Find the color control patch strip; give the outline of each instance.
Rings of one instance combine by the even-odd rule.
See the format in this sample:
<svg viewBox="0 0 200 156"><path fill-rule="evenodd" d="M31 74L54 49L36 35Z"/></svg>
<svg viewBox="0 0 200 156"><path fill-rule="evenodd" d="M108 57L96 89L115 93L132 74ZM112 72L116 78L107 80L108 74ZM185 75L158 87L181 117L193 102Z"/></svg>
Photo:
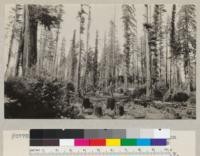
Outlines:
<svg viewBox="0 0 200 156"><path fill-rule="evenodd" d="M168 129L63 129L34 129L30 130L30 146L85 146L111 146L109 147L115 146L113 147L122 146L165 146L167 145L167 141L170 137L170 130Z"/></svg>
<svg viewBox="0 0 200 156"><path fill-rule="evenodd" d="M30 142L30 146L166 146L167 144L167 139L141 139L143 138L136 139L132 139L128 138L130 139L32 139Z"/></svg>

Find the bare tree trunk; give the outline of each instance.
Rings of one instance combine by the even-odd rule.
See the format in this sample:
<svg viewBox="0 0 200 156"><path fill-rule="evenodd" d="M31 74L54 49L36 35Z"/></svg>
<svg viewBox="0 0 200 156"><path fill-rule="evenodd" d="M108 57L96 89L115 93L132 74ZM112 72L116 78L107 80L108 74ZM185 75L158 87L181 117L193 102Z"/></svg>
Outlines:
<svg viewBox="0 0 200 156"><path fill-rule="evenodd" d="M37 61L37 23L34 23L34 22L30 24L30 35L31 33L30 38L30 46L29 44L30 48L29 63L29 67L34 67L32 66L36 65Z"/></svg>
<svg viewBox="0 0 200 156"><path fill-rule="evenodd" d="M28 69L28 56L29 58L28 54L29 55L28 51L29 47L29 44L28 44L30 36L29 35L29 30L30 32L29 27L30 27L29 24L29 12L28 5L25 5L24 8L24 28L25 26L24 35L24 42L23 53L22 66L23 76L25 76Z"/></svg>
<svg viewBox="0 0 200 156"><path fill-rule="evenodd" d="M13 54L13 51L12 51L15 35L16 30L17 32L16 26L17 22L19 19L19 15L18 11L21 10L18 8L20 8L19 6L21 5L16 5L15 10L15 17L13 21L12 30L11 35L9 48L8 55L7 65L6 66L5 78L6 80L8 76L9 77L11 73L10 74L9 68L10 70L10 64L11 58ZM17 71L15 71L14 76L16 72Z"/></svg>
<svg viewBox="0 0 200 156"><path fill-rule="evenodd" d="M107 47L107 43L106 45L107 41L106 34L105 32L104 37L103 52L103 59L106 59L102 61L106 64L103 64L103 66L104 72L103 70L104 74L104 80L103 84L105 84L103 86L105 87L104 90L106 93L108 90L108 75L109 71L108 60Z"/></svg>
<svg viewBox="0 0 200 156"><path fill-rule="evenodd" d="M86 47L86 67L84 77L83 83L85 88L84 88L87 93L87 79L89 72L88 63L89 47L90 33L91 18L91 11L89 6L88 20L87 29Z"/></svg>
<svg viewBox="0 0 200 156"><path fill-rule="evenodd" d="M71 59L71 70L70 75L71 73L70 78L70 79L73 83L74 81L75 73L76 69L75 71L76 67L76 61L75 63L76 59L75 61L76 57L76 53L75 55L76 51L76 30L74 30L73 38L72 43Z"/></svg>
<svg viewBox="0 0 200 156"><path fill-rule="evenodd" d="M43 56L44 54L43 45L45 41L44 36L45 34L44 33L46 32L44 27L41 27L40 38L40 44L39 42L40 45L39 52L38 56L39 54L38 59L38 68L37 66L38 70L37 68L39 76L41 76L42 72L41 73L41 69L43 69Z"/></svg>
<svg viewBox="0 0 200 156"><path fill-rule="evenodd" d="M94 61L93 60L94 65L93 63L94 68L93 66L94 69L93 74L93 84L96 91L97 87L98 81L97 83L98 79L98 31L96 31L96 35L95 48Z"/></svg>
<svg viewBox="0 0 200 156"><path fill-rule="evenodd" d="M170 68L169 71L170 69L169 74L169 90L173 89L172 88L172 55L171 53L170 60L170 65L169 66Z"/></svg>
<svg viewBox="0 0 200 156"><path fill-rule="evenodd" d="M165 61L166 59L165 70L166 73L165 74L166 86L168 86L168 36L166 31L166 57Z"/></svg>
<svg viewBox="0 0 200 156"><path fill-rule="evenodd" d="M10 74L9 71L10 62L12 54L12 50L14 38L14 32L15 26L14 25L16 24L13 24L12 33L10 40L10 44L8 54L8 61L6 67L6 74L5 74L7 78L9 74Z"/></svg>
<svg viewBox="0 0 200 156"><path fill-rule="evenodd" d="M16 65L15 76L19 76L20 65L21 67L22 65L22 59L23 55L21 54L23 54L24 42L24 32L23 31L25 30L21 30L20 35L20 39L19 48L17 54Z"/></svg>
<svg viewBox="0 0 200 156"><path fill-rule="evenodd" d="M150 97L151 93L151 77L150 73L151 75L150 70L150 60L149 45L148 41L149 39L149 32L147 27L145 30L145 39L146 55L146 75L147 73L146 78L146 97ZM149 18L148 11L148 5L146 5L146 21L147 25L149 21L148 18Z"/></svg>
<svg viewBox="0 0 200 156"><path fill-rule="evenodd" d="M79 41L79 45L80 43L79 48L78 60L78 64L77 79L77 86L76 91L80 96L80 86L81 72L81 61L82 47L82 36L81 29L80 27Z"/></svg>
<svg viewBox="0 0 200 156"><path fill-rule="evenodd" d="M60 24L59 24L57 29L56 36L56 45L54 59L54 64L53 62L54 66L54 72L55 76L54 74L55 78L57 78L58 70L58 42L59 38Z"/></svg>
<svg viewBox="0 0 200 156"><path fill-rule="evenodd" d="M172 8L171 24L170 31L170 81L169 85L170 83L169 88L170 92L173 93L174 91L175 81L174 83L175 76L174 71L175 73L175 57L174 52L176 48L175 41L176 43L175 36L175 23L176 9L176 5L174 4Z"/></svg>

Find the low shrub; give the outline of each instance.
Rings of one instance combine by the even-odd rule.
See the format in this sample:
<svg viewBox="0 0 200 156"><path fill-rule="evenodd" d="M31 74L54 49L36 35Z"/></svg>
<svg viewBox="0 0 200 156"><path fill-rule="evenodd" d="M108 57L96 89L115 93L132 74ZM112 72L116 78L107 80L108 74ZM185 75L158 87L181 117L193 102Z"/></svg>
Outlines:
<svg viewBox="0 0 200 156"><path fill-rule="evenodd" d="M173 97L172 93L169 88L168 91L164 94L163 99L163 101L170 102L168 101L172 101L172 97Z"/></svg>
<svg viewBox="0 0 200 156"><path fill-rule="evenodd" d="M146 94L146 87L144 86L140 86L142 87L139 87L133 90L132 97L134 98L138 98L145 94Z"/></svg>
<svg viewBox="0 0 200 156"><path fill-rule="evenodd" d="M102 107L99 106L95 108L95 115L99 117L103 116L103 112Z"/></svg>
<svg viewBox="0 0 200 156"><path fill-rule="evenodd" d="M183 92L178 92L174 94L173 97L173 101L180 102L185 102L189 99L189 95L187 93Z"/></svg>
<svg viewBox="0 0 200 156"><path fill-rule="evenodd" d="M5 112L6 116L12 118L12 117L27 118L58 118L62 109L69 103L67 103L68 99L67 100L68 96L66 96L66 90L68 89L73 90L73 88L71 84L65 85L65 83L57 81L58 80L48 80L44 78L11 78L13 79L8 79L5 83L5 95L9 98L17 100L13 103L9 103L5 104ZM15 107L16 111L12 111Z"/></svg>
<svg viewBox="0 0 200 156"><path fill-rule="evenodd" d="M74 92L75 90L74 84L71 82L67 82L67 87L65 88L69 91L70 91Z"/></svg>
<svg viewBox="0 0 200 156"><path fill-rule="evenodd" d="M80 117L77 116L79 116L80 110L77 106L68 106L68 107L64 109L66 110L62 111L62 114L61 115L71 119L75 119Z"/></svg>
<svg viewBox="0 0 200 156"><path fill-rule="evenodd" d="M19 98L24 98L27 94L27 93L30 89L30 87L26 81L22 81L24 80L19 78L13 79L11 79L11 78L7 80L4 84L4 91L5 95L14 99Z"/></svg>
<svg viewBox="0 0 200 156"><path fill-rule="evenodd" d="M108 98L107 101L107 109L109 109L114 110L116 101L115 100L114 98Z"/></svg>
<svg viewBox="0 0 200 156"><path fill-rule="evenodd" d="M123 91L123 94L126 96L131 96L132 92L131 91L127 89L128 90Z"/></svg>
<svg viewBox="0 0 200 156"><path fill-rule="evenodd" d="M188 100L189 103L195 105L196 103L196 92L194 92L190 94L190 98Z"/></svg>
<svg viewBox="0 0 200 156"><path fill-rule="evenodd" d="M125 114L124 107L122 105L118 107L117 112L118 115L123 116Z"/></svg>
<svg viewBox="0 0 200 156"><path fill-rule="evenodd" d="M155 100L162 100L168 90L168 88L165 83L161 83L161 82L157 84L153 89L153 96Z"/></svg>
<svg viewBox="0 0 200 156"><path fill-rule="evenodd" d="M92 108L93 108L93 104L91 103L89 98L85 98L84 97L83 102L82 104L85 109Z"/></svg>

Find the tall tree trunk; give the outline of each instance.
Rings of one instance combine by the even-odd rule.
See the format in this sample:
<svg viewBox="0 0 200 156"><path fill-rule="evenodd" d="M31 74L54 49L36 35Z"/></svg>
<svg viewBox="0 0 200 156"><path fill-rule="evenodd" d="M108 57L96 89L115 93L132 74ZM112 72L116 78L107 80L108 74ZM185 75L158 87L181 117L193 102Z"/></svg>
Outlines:
<svg viewBox="0 0 200 156"><path fill-rule="evenodd" d="M172 8L171 26L170 39L170 80L169 89L171 93L174 92L175 80L174 81L175 75L174 77L175 73L174 75L175 69L175 56L174 52L175 53L176 46L175 43L176 45L175 41L176 43L175 36L175 23L176 9L176 5L174 4Z"/></svg>
<svg viewBox="0 0 200 156"><path fill-rule="evenodd" d="M84 16L85 12L83 6L83 4L81 4L81 6L80 11L78 15L80 19L79 34L79 43L80 41L79 45L80 43L79 47L78 62L77 77L77 84L76 91L79 97L80 96L81 96L80 84L81 80L81 62L83 46L82 36L84 32L85 17Z"/></svg>
<svg viewBox="0 0 200 156"><path fill-rule="evenodd" d="M82 36L81 29L80 27L79 41L79 45L80 43L79 47L78 62L78 67L77 71L78 69L77 74L77 86L76 91L80 97L80 88L81 74L81 63L82 49Z"/></svg>
<svg viewBox="0 0 200 156"><path fill-rule="evenodd" d="M20 72L19 74L20 70L20 69L22 65L23 50L24 46L24 32L23 31L25 30L21 30L20 35L20 41L18 50L17 54L16 65L15 76L19 76Z"/></svg>
<svg viewBox="0 0 200 156"><path fill-rule="evenodd" d="M151 80L150 65L150 60L151 56L150 58L149 47L149 42L148 44L149 40L149 31L147 27L146 26L145 33L145 46L146 50L145 48L146 54L146 97L150 97L151 93ZM149 14L148 5L146 5L146 23L148 26L149 22Z"/></svg>
<svg viewBox="0 0 200 156"><path fill-rule="evenodd" d="M44 50L43 45L44 47L44 42L46 41L44 37L46 32L45 30L45 26L44 28L42 25L40 34L40 38L39 45L40 43L38 58L38 65L37 69L38 67L37 71L38 69L38 74L41 75L43 70L43 63L44 59L43 61Z"/></svg>
<svg viewBox="0 0 200 156"><path fill-rule="evenodd" d="M55 72L54 70L55 74L55 78L57 78L58 74L59 63L58 56L58 44L60 29L60 24L58 24L58 26L56 34L56 42L55 55L54 62Z"/></svg>
<svg viewBox="0 0 200 156"><path fill-rule="evenodd" d="M29 12L28 5L25 5L24 8L24 42L23 53L22 57L23 55L22 64L22 72L23 76L25 76L28 69L28 63L29 47L29 43L30 33L29 26L30 28L29 23Z"/></svg>
<svg viewBox="0 0 200 156"><path fill-rule="evenodd" d="M74 83L75 74L76 70L75 72L76 66L76 53L75 55L76 51L76 30L74 30L73 38L72 43L71 59L71 79L70 80Z"/></svg>
<svg viewBox="0 0 200 156"><path fill-rule="evenodd" d="M79 38L80 42L79 49L78 62L78 70L77 75L78 73L77 78L77 89L76 90L79 95L80 93L80 86L81 72L81 60L82 48L82 44L81 33L80 35L80 40Z"/></svg>
<svg viewBox="0 0 200 156"><path fill-rule="evenodd" d="M83 81L84 88L87 93L87 79L89 72L88 62L89 48L90 35L90 31L91 19L91 11L89 6L88 20L87 29L86 47L86 65L85 69L86 67Z"/></svg>
<svg viewBox="0 0 200 156"><path fill-rule="evenodd" d="M186 53L185 60L187 60L186 62L186 66L185 68L186 72L185 72L187 84L187 91L189 95L190 93L191 85L190 80L191 82L190 69L190 57L189 42L189 22L187 13L185 11L186 18L185 16L186 26L186 31L187 29L186 36L187 41L186 48L187 46L186 50L187 49L185 53Z"/></svg>
<svg viewBox="0 0 200 156"><path fill-rule="evenodd" d="M94 68L93 75L93 83L95 90L97 89L97 85L98 73L98 30L96 33L95 49L94 60L94 65L93 63L94 67L92 68Z"/></svg>
<svg viewBox="0 0 200 156"><path fill-rule="evenodd" d="M109 74L108 76L109 72L108 59L107 47L107 43L106 32L104 35L103 51L103 62L104 62L102 66L103 70L102 73L103 71L104 75L103 86L105 87L104 90L106 93L108 90L108 80Z"/></svg>
<svg viewBox="0 0 200 156"><path fill-rule="evenodd" d="M173 62L174 62L171 54L170 59L170 83L169 88L170 92L172 92L173 86L173 68L174 70L173 66ZM170 53L172 53L172 50L170 50Z"/></svg>
<svg viewBox="0 0 200 156"><path fill-rule="evenodd" d="M29 5L25 5L25 19L24 17L25 22L24 39L23 56L23 75L25 76L30 68L34 67L36 65L37 61L37 22L32 19L31 20L31 16L33 16L34 12L33 7L35 6ZM34 73L34 68L33 71Z"/></svg>
<svg viewBox="0 0 200 156"><path fill-rule="evenodd" d="M30 35L31 33L30 38L30 46L29 44L30 48L29 61L29 66L30 68L34 66L35 64L36 66L37 60L37 23L33 22L31 22L30 27Z"/></svg>
<svg viewBox="0 0 200 156"><path fill-rule="evenodd" d="M167 88L168 86L168 30L166 33L166 57L165 62L166 60L165 65L165 78Z"/></svg>
<svg viewBox="0 0 200 156"><path fill-rule="evenodd" d="M10 73L9 72L10 61L12 56L12 50L14 39L14 32L15 26L14 25L16 24L13 24L12 33L11 35L9 48L8 55L8 59L6 67L6 75L5 73L6 77L8 77Z"/></svg>
<svg viewBox="0 0 200 156"><path fill-rule="evenodd" d="M145 71L144 68L145 61L144 60L144 56L143 43L143 39L141 38L140 42L140 46L141 60L141 84L143 84L144 76Z"/></svg>

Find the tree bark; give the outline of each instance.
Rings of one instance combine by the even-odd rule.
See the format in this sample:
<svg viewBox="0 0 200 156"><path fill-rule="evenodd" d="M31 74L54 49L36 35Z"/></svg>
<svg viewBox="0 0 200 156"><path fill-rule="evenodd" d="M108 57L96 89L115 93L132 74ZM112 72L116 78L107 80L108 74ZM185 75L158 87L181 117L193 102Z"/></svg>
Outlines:
<svg viewBox="0 0 200 156"><path fill-rule="evenodd" d="M15 72L15 76L19 76L20 72L19 74L20 66L22 66L22 59L23 55L24 41L24 34L23 30L21 30L20 35L20 39L19 48L17 53L16 68Z"/></svg>
<svg viewBox="0 0 200 156"><path fill-rule="evenodd" d="M97 30L96 34L95 49L94 60L93 64L94 62L93 67L94 65L93 69L94 67L93 76L93 84L95 89L97 89L98 74L98 32Z"/></svg>
<svg viewBox="0 0 200 156"><path fill-rule="evenodd" d="M14 25L13 23L13 26L12 30L13 28L11 37L10 42L9 50L8 54L9 52L8 57L8 61L6 67L6 76L7 78L9 74L9 70L10 62L12 54L12 50L14 38Z"/></svg>
<svg viewBox="0 0 200 156"><path fill-rule="evenodd" d="M151 59L149 52L149 42L148 44L149 39L149 35L148 28L146 28L145 31L145 43L146 51L145 49L146 53L146 97L150 97L151 93L151 87L150 89L151 85L151 80L150 65L150 57ZM148 4L146 7L146 23L148 24L149 21L148 20L149 17L148 12Z"/></svg>
<svg viewBox="0 0 200 156"><path fill-rule="evenodd" d="M71 68L70 75L71 73L70 80L74 83L75 72L77 71L75 71L76 67L76 53L75 55L76 51L76 30L74 30L73 38L72 43L71 58Z"/></svg>
<svg viewBox="0 0 200 156"><path fill-rule="evenodd" d="M57 29L56 36L56 44L55 53L54 64L55 70L54 68L55 72L54 70L55 74L55 78L57 78L58 72L58 66L59 62L58 57L58 44L60 29L60 24L59 24Z"/></svg>
<svg viewBox="0 0 200 156"><path fill-rule="evenodd" d="M25 22L24 39L23 56L23 66L22 64L23 76L25 76L27 74L28 70L36 65L37 61L37 22L33 19L30 17L34 14L34 10L33 7L35 6L29 5L25 5L25 19L24 17ZM34 73L34 68L33 71Z"/></svg>
<svg viewBox="0 0 200 156"><path fill-rule="evenodd" d="M165 65L165 80L167 88L168 86L168 31L166 31L166 57L165 62L166 60Z"/></svg>
<svg viewBox="0 0 200 156"><path fill-rule="evenodd" d="M88 20L87 29L86 47L86 62L85 60L86 64L85 71L83 82L85 92L87 92L87 78L89 73L88 64L89 46L90 36L90 32L91 18L91 11L89 6Z"/></svg>

